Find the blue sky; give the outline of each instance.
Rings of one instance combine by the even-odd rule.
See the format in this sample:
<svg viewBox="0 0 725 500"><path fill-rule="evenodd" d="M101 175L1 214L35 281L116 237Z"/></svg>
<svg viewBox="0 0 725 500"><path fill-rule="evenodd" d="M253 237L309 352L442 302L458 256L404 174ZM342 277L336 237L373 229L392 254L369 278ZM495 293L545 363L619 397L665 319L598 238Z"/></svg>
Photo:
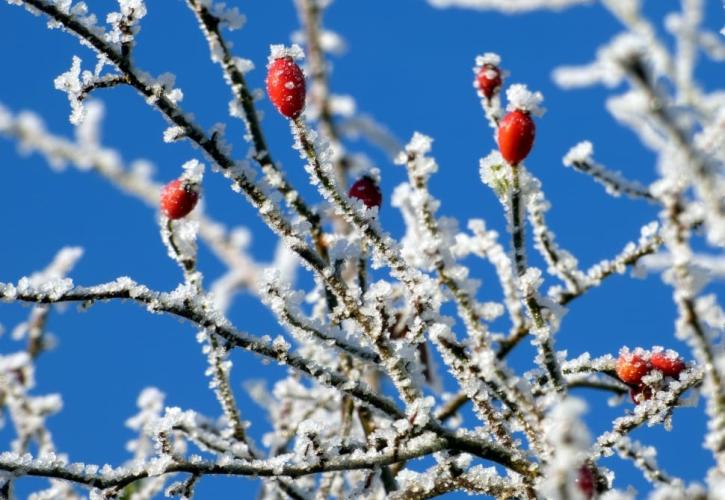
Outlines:
<svg viewBox="0 0 725 500"><path fill-rule="evenodd" d="M594 143L599 161L645 183L655 178L654 156L610 117L602 105L612 90L597 88L565 92L555 87L549 74L556 65L590 62L597 47L622 29L599 5L571 9L559 14L545 12L514 16L456 10L436 10L419 0L337 0L326 16L326 26L344 35L350 51L333 59L332 88L335 93L354 95L359 110L372 115L405 143L416 130L432 136L440 170L431 182L432 192L443 201L439 214L456 216L463 222L475 216L505 234L505 222L498 200L479 180L478 160L495 146L471 83L475 55L488 51L500 53L512 83L521 82L543 92L548 113L537 121L537 140L526 166L539 177L553 206L548 218L560 244L577 255L583 267L612 256L639 234L640 225L655 218L658 209L641 202L611 198L590 179L563 167L560 160L570 147L586 138ZM155 385L167 394L167 403L217 416L219 409L203 375L206 362L189 326L167 317L152 316L132 304L100 304L83 313L72 307L51 317L50 329L60 339L58 348L39 359L36 393L62 392L65 409L49 421L58 448L77 461L119 463L129 457L123 446L133 435L122 423L135 412L135 398L145 386ZM21 157L11 142L0 139L0 191L5 209L1 210L0 281L13 281L45 266L62 245L81 245L87 250L72 276L78 284L91 284L127 275L156 289L173 289L181 278L159 239L155 213L96 176L71 170L54 175L39 156ZM663 345L686 351L672 336L674 315L670 289L656 276L638 280L622 275L574 303L557 338L557 347L575 355L588 350L594 355L617 352L622 345ZM179 1L151 2L138 39L136 63L150 73L174 72L185 95L183 104L205 128L224 120L237 158L246 154L242 124L227 117L229 94L185 3ZM50 131L71 135L67 98L53 88L53 78L68 69L74 53L92 66L93 55L68 34L47 30L44 21L4 2L0 6L1 103L15 110L32 109L43 116ZM157 166L157 179L164 182L178 176L181 163L198 155L188 144L163 144L164 120L130 89L116 89L96 94L106 105L104 144L121 150L125 159L147 158ZM262 88L269 44L287 43L299 24L291 0L234 1L249 20L242 30L229 34L235 54L253 60L257 67L249 76L251 86ZM660 462L667 471L688 479L700 479L712 460L701 446L705 423L701 406L677 411L672 433L659 428L639 430L635 436L661 448ZM252 253L260 260L270 260L275 239L246 202L228 188L228 182L216 174L205 178L205 203L210 214L230 225L244 225L253 232ZM264 126L272 152L308 198L317 200L291 142L287 123L263 100ZM381 215L384 227L397 236L403 232L402 217L388 204L393 188L405 179L405 172L363 143L351 142L348 149L369 153L382 172L385 201ZM241 382L264 374L270 383L284 372L241 352L234 354L233 380L245 418L258 422L261 412L241 390ZM236 298L230 317L239 328L259 335L281 333L270 315L248 294ZM200 483L199 498L236 498L257 486L243 479L207 478ZM595 436L629 406L608 408L601 393L579 391L590 403L589 423ZM631 464L604 461L617 470L619 486L631 483L643 492L649 488ZM500 294L490 267L473 262L474 273L483 278L481 298L494 299ZM723 70L703 60L697 74L706 90L723 84ZM1 305L0 323L11 329L30 310L12 305ZM723 9L717 0L708 0L705 24L715 32L723 26ZM220 264L204 249L199 258L208 284L223 271ZM670 0L647 3L660 28L662 15L680 6ZM527 345L513 353L514 366L525 366L533 351ZM91 10L104 14L112 2L90 1ZM5 334L0 340L2 353L18 348ZM6 428L0 432L4 444L12 437ZM254 427L257 437L265 428Z"/></svg>

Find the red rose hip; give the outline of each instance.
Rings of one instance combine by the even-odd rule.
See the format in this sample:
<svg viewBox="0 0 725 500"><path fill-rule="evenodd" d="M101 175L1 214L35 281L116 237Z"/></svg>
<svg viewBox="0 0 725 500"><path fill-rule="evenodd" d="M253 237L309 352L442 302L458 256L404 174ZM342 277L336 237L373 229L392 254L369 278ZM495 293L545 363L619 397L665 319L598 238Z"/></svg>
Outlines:
<svg viewBox="0 0 725 500"><path fill-rule="evenodd" d="M621 381L627 384L635 386L640 384L642 379L650 370L651 366L648 360L640 353L623 350L618 359L616 365L616 371L617 375Z"/></svg>
<svg viewBox="0 0 725 500"><path fill-rule="evenodd" d="M380 207L382 202L382 194L377 184L374 179L368 176L364 176L355 182L351 187L348 193L348 196L362 201L367 208Z"/></svg>
<svg viewBox="0 0 725 500"><path fill-rule="evenodd" d="M477 86L487 99L491 99L498 91L502 83L501 74L499 68L498 68L492 64L485 64L480 67L476 75L476 80Z"/></svg>
<svg viewBox="0 0 725 500"><path fill-rule="evenodd" d="M593 471L588 465L583 465L578 469L576 482L577 486L586 499L592 499L594 495L597 480Z"/></svg>
<svg viewBox="0 0 725 500"><path fill-rule="evenodd" d="M684 370L686 366L684 361L675 353L671 351L654 351L650 360L652 367L660 371L663 375L675 378Z"/></svg>
<svg viewBox="0 0 725 500"><path fill-rule="evenodd" d="M165 216L173 220L182 218L189 214L195 207L199 198L199 194L197 186L181 179L177 179L170 182L164 186L161 192L160 203L161 209Z"/></svg>
<svg viewBox="0 0 725 500"><path fill-rule="evenodd" d="M512 165L516 165L527 157L532 148L535 137L535 125L533 120L528 112L518 109L508 113L501 121L498 130L498 141L500 153L507 162Z"/></svg>
<svg viewBox="0 0 725 500"><path fill-rule="evenodd" d="M301 69L294 61L292 57L288 56L276 59L269 64L266 82L267 92L271 101L280 113L288 118L297 118L301 113L304 108L305 104L306 87L304 75Z"/></svg>

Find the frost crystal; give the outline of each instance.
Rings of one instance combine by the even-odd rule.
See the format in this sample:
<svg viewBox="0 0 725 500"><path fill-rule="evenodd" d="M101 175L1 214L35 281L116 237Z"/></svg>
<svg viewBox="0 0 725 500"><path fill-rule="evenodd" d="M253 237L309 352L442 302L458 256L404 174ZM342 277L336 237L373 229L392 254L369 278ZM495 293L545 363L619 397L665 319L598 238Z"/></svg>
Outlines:
<svg viewBox="0 0 725 500"><path fill-rule="evenodd" d="M516 110L522 110L533 114L536 116L542 116L546 109L540 106L543 101L543 95L539 92L530 92L525 84L513 84L507 89L506 94L508 101L507 110L511 111Z"/></svg>
<svg viewBox="0 0 725 500"><path fill-rule="evenodd" d="M85 110L82 103L81 96L83 88L83 84L81 81L81 59L74 55L72 65L68 72L62 74L55 79L54 84L56 89L66 92L71 106L72 112L70 116L70 122L75 125L80 124L84 118ZM87 75L84 74L83 80L87 80Z"/></svg>
<svg viewBox="0 0 725 500"><path fill-rule="evenodd" d="M303 59L305 57L303 49L297 44L293 44L290 48L284 45L270 45L270 53L268 57L268 62L271 63L278 59L287 57L291 57L292 59L299 60Z"/></svg>

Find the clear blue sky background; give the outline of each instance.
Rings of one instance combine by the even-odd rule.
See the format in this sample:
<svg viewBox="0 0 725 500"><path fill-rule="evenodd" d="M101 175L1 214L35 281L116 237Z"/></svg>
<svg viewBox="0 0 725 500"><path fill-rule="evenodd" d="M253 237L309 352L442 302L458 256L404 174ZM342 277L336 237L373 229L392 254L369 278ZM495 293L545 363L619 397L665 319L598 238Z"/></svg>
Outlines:
<svg viewBox="0 0 725 500"><path fill-rule="evenodd" d="M417 130L432 136L440 171L432 181L432 190L443 202L440 214L457 215L462 222L477 216L504 234L505 222L497 199L479 180L478 160L495 146L471 85L474 56L488 50L500 53L513 82L523 82L543 92L548 113L538 121L538 137L527 165L540 178L553 207L548 217L561 245L575 253L584 267L611 256L639 234L640 225L656 217L657 209L640 202L609 198L599 186L561 165L561 158L578 140L593 140L599 161L646 183L654 178L654 156L608 115L603 106L609 89L562 91L554 86L549 73L558 64L587 63L598 46L622 29L600 6L579 7L557 14L546 12L515 16L454 10L437 11L420 0L338 0L327 14L326 25L346 37L350 52L333 60L332 89L355 96L359 109L376 117L404 142ZM132 304L99 304L83 314L74 307L51 316L50 329L59 337L59 348L39 359L36 393L63 392L64 410L49 421L58 448L75 461L120 463L129 457L123 446L133 435L122 422L136 412L135 399L144 387L155 385L167 394L167 403L217 416L220 411L203 375L206 362L189 326L164 316L151 316ZM71 170L53 175L39 156L21 157L10 142L0 139L0 193L4 207L1 211L0 281L13 281L45 266L62 245L82 245L87 251L72 275L78 284L91 284L127 275L156 289L173 289L181 278L177 266L166 257L153 212L96 176ZM556 340L573 355L614 353L623 345L664 345L686 351L673 337L674 310L670 290L657 276L638 281L627 276L614 278L573 305ZM87 65L95 64L92 54L69 35L45 29L45 21L4 2L0 3L0 101L15 110L32 109L43 115L51 131L70 136L67 97L53 88L52 79L69 68L72 55L79 54ZM150 73L174 72L185 95L183 105L206 127L224 120L237 157L246 154L242 124L227 117L228 92L187 7L178 1L149 2L149 15L143 22L136 57L138 65ZM180 164L198 154L186 144L165 145L160 138L166 123L130 89L117 89L96 94L108 105L104 132L106 145L122 150L125 159L147 158L157 165L157 179L165 181L179 175ZM248 77L252 87L262 87L269 43L286 43L299 24L291 0L232 1L249 17L245 29L230 34L236 54L253 60L257 67ZM701 406L676 411L672 433L659 428L636 431L636 437L661 448L660 461L666 470L690 480L702 478L712 459L701 446L705 423ZM226 180L213 174L205 179L206 207L213 216L231 225L246 225L254 234L252 251L259 260L270 260L274 239L245 200L229 190ZM289 138L288 127L265 100L260 103L270 147L298 186L307 179ZM284 372L277 367L263 367L252 355L236 352L233 380L245 417L257 422L262 415L240 388L243 380L265 376L270 384ZM369 153L381 167L386 204L381 218L386 229L399 236L403 228L400 215L388 204L393 188L404 179L404 171L364 144L356 142L350 149ZM259 334L281 334L272 317L247 294L236 298L231 317L239 328ZM242 479L204 478L198 489L199 498L252 498L257 484ZM630 406L608 408L602 393L579 391L590 403L589 423L595 435ZM641 492L649 489L632 465L604 460L618 472L617 485L634 484ZM473 262L475 273L484 279L481 298L496 299L500 291L488 266ZM696 72L707 90L723 84L723 70L703 61ZM0 321L8 330L25 317L29 309L2 304ZM718 0L707 0L706 24L715 32L723 26L723 10ZM646 2L660 29L662 15L679 7L679 1ZM209 284L223 269L205 249L199 258ZM533 352L528 346L515 351L512 363L523 368ZM90 8L104 17L113 2L90 0ZM0 349L6 353L18 348L5 334L0 340ZM37 481L24 480L19 483L20 494ZM0 431L4 444L13 437L7 429ZM259 437L265 426L254 426L253 434ZM304 188L309 198L317 199L309 187Z"/></svg>

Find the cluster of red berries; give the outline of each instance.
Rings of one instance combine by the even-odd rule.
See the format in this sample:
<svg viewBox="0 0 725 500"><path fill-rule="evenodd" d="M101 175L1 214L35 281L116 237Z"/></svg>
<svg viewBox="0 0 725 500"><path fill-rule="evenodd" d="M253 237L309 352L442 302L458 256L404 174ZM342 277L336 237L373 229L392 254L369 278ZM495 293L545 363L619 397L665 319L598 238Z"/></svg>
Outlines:
<svg viewBox="0 0 725 500"><path fill-rule="evenodd" d="M650 352L640 348L631 351L625 348L621 350L616 365L616 372L619 379L630 387L630 395L633 402L637 404L652 397L654 387L644 382L643 378L654 371L658 371L665 377L677 379L686 366L684 361L675 351L667 351L657 347Z"/></svg>
<svg viewBox="0 0 725 500"><path fill-rule="evenodd" d="M498 144L501 155L510 165L516 165L525 159L531 151L534 142L536 129L535 124L528 111L521 109L515 109L504 116L500 122L497 133ZM493 64L487 63L481 66L476 75L476 84L483 95L489 101L498 93L502 84L501 70Z"/></svg>
<svg viewBox="0 0 725 500"><path fill-rule="evenodd" d="M191 212L197 204L199 197L199 191L197 185L181 178L171 181L162 188L160 199L160 207L165 216L172 220L183 218Z"/></svg>

